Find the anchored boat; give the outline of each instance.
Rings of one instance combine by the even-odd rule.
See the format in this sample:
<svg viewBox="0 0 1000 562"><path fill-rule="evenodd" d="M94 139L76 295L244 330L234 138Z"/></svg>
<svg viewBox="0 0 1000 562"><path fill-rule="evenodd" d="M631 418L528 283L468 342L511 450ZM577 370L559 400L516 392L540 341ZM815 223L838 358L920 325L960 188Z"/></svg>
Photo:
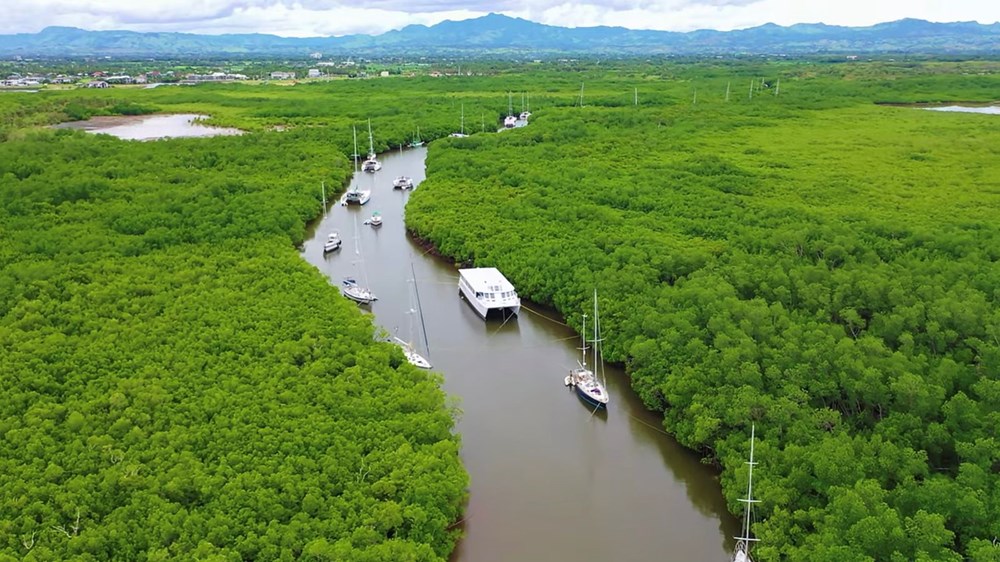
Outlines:
<svg viewBox="0 0 1000 562"><path fill-rule="evenodd" d="M586 314L583 315L583 326L581 330L581 335L583 342L581 349L582 357L576 368L572 369L565 379L565 384L574 388L579 397L595 408L606 407L609 401L609 396L604 378L598 376L598 372L602 370L603 365L600 348L600 336L599 319L596 288L594 294L593 329L594 333L591 342L593 346L593 369L588 369L586 362L587 341L586 336Z"/></svg>
<svg viewBox="0 0 1000 562"><path fill-rule="evenodd" d="M498 314L504 319L518 314L520 309L520 300L513 285L501 274L497 268L471 268L459 270L459 287L460 293L480 316L485 319L492 313Z"/></svg>

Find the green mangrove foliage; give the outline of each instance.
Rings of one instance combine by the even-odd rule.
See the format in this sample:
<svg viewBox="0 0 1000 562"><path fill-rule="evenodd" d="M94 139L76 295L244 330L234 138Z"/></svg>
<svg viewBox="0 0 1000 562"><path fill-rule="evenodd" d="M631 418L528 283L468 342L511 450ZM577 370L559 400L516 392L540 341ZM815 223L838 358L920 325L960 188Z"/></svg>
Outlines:
<svg viewBox="0 0 1000 562"><path fill-rule="evenodd" d="M639 103L622 78L587 81L582 107L534 105L530 126L493 135L441 141L430 148L427 179L408 202L407 227L459 261L501 268L526 298L554 305L576 324L594 286L600 295L608 358L627 364L633 387L649 407L664 412L664 426L684 443L723 465L723 487L733 512L741 510L750 423L758 428L757 472L759 560L1000 560L1000 262L1000 117L881 106L872 102L983 98L1000 86L998 74L970 75L936 64L889 71L882 65L768 67L736 77L721 66L714 77L685 81L652 78L637 83Z"/></svg>
<svg viewBox="0 0 1000 562"><path fill-rule="evenodd" d="M459 518L467 485L453 429L453 411L440 388L440 379L409 366L396 346L373 341L374 326L293 251L304 235L304 220L320 213L320 181L341 186L351 166L330 140L328 129L207 139L130 142L68 130L21 133L0 147L0 394L0 560L447 560L458 534L450 526Z"/></svg>

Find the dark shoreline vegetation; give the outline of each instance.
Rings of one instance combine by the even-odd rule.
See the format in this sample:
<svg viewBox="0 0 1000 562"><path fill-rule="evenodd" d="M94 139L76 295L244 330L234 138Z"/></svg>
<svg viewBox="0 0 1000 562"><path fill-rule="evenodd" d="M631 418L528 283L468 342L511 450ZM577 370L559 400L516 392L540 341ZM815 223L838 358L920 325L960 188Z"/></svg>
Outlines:
<svg viewBox="0 0 1000 562"><path fill-rule="evenodd" d="M373 342L373 326L293 252L319 208L319 182L342 186L350 171L350 127L372 117L378 149L395 148L419 132L431 140L427 178L407 207L407 228L454 260L501 268L523 296L565 312L579 310L595 285L600 292L607 357L626 364L634 388L680 441L723 467L722 487L734 513L744 489L749 423L757 424L758 560L998 560L1000 528L1000 193L1000 128L994 116L934 113L874 104L965 99L989 103L1000 89L1000 68L996 62L831 64L784 62L675 65L629 62L478 77L339 81L290 87L238 85L53 92L0 97L0 308L0 370L2 377L0 559L67 559L441 560L453 549L467 478L459 462L453 414L436 378L409 368L396 347ZM155 112L208 113L213 123L255 132L244 136L137 143L40 126L91 115ZM463 102L468 131L507 112L507 90L529 92L534 117L528 128L451 140ZM586 84L584 108L574 107L581 82Z"/></svg>

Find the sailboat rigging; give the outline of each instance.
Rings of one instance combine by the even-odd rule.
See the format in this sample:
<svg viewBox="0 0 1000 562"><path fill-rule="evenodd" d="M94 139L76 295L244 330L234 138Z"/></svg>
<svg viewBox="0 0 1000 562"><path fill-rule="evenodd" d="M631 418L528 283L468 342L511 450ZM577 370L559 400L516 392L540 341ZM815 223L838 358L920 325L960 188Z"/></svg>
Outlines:
<svg viewBox="0 0 1000 562"><path fill-rule="evenodd" d="M354 146L355 177L352 181L353 187L345 193L342 203L343 205L354 204L363 205L368 202L371 196L371 190L362 190L358 189L357 180L358 182L357 173L358 169L357 164L358 159L356 127L353 128Z"/></svg>
<svg viewBox="0 0 1000 562"><path fill-rule="evenodd" d="M508 113L504 120L504 128L514 128L516 125L517 117L513 115L512 102L512 93L508 91Z"/></svg>
<svg viewBox="0 0 1000 562"><path fill-rule="evenodd" d="M374 151L373 138L370 117L368 121L369 138L370 144L368 156L362 165L362 169L366 172L375 172L381 169L382 165L378 160Z"/></svg>
<svg viewBox="0 0 1000 562"><path fill-rule="evenodd" d="M357 218L355 215L354 220L354 231L355 253L357 257L356 263L360 265L364 285L360 285L354 277L348 277L343 280L343 286L342 291L344 296L360 304L369 304L378 299L368 287L368 280L365 268L358 235L358 229Z"/></svg>
<svg viewBox="0 0 1000 562"><path fill-rule="evenodd" d="M432 367L431 363L417 351L413 342L416 328L415 323L416 319L415 316L419 316L421 330L423 337L424 347L429 356L429 347L427 343L426 332L423 320L412 261L411 264L411 273L412 277L407 282L412 284L412 291L408 291L409 295L409 309L407 310L409 330L409 341L405 341L394 335L394 342L401 347L408 362L419 368L428 369Z"/></svg>
<svg viewBox="0 0 1000 562"><path fill-rule="evenodd" d="M582 356L577 368L572 369L564 381L566 385L574 387L578 396L595 408L606 407L609 400L609 395L606 389L606 382L603 376L603 364L600 349L601 342L596 288L594 294L594 301L593 318L594 332L592 341L593 347L593 369L588 369L586 362L587 343L586 336L586 314L583 315L583 326L581 330L582 345L581 350ZM598 371L602 374L599 378Z"/></svg>
<svg viewBox="0 0 1000 562"><path fill-rule="evenodd" d="M463 138L469 136L464 133L464 102L461 106L461 115L460 128L460 132L456 133L450 133L450 137Z"/></svg>
<svg viewBox="0 0 1000 562"><path fill-rule="evenodd" d="M760 500L752 500L752 475L755 464L754 459L754 446L755 428L752 424L751 430L750 453L748 464L748 482L747 497L738 499L745 504L741 536L735 537L737 541L733 557L733 562L752 562L749 552L751 543L760 539L750 537L750 527L752 519L752 506Z"/></svg>
<svg viewBox="0 0 1000 562"><path fill-rule="evenodd" d="M416 135L413 141L410 142L409 145L410 148L415 148L423 145L424 144L420 137L419 130L419 126L416 129Z"/></svg>

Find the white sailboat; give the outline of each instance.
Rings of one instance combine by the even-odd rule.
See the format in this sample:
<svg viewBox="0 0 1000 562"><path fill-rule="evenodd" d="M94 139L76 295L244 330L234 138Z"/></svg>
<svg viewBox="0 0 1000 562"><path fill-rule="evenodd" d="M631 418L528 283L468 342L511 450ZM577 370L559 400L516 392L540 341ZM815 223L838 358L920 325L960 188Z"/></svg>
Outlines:
<svg viewBox="0 0 1000 562"><path fill-rule="evenodd" d="M371 196L371 190L359 190L357 184L358 178L355 176L353 188L347 191L344 196L342 205L353 204L363 205L369 201ZM354 153L355 175L357 177L358 165L357 167L358 155L357 148L356 127L353 128L354 138Z"/></svg>
<svg viewBox="0 0 1000 562"><path fill-rule="evenodd" d="M398 337L394 336L395 343L401 347L408 362L413 365L419 368L428 369L432 368L431 363L417 351L413 342L416 329L415 325L418 315L420 321L425 350L428 348L426 336L426 332L423 329L423 320L419 300L415 278L415 273L413 273L413 277L407 281L412 284L412 291L409 292L410 306L407 312L409 327L409 341L405 341ZM413 272L413 267L411 262L411 272Z"/></svg>
<svg viewBox="0 0 1000 562"><path fill-rule="evenodd" d="M464 133L464 102L461 106L460 131L460 132L456 133L452 133L448 136L458 138L464 138L468 136L468 135Z"/></svg>
<svg viewBox="0 0 1000 562"><path fill-rule="evenodd" d="M517 117L513 115L512 104L512 96L511 92L508 92L508 114L504 120L504 128L515 128L517 121Z"/></svg>
<svg viewBox="0 0 1000 562"><path fill-rule="evenodd" d="M407 145L411 148L415 148L423 145L424 144L420 137L419 130L419 127L416 128L416 135L414 139Z"/></svg>
<svg viewBox="0 0 1000 562"><path fill-rule="evenodd" d="M754 459L754 440L755 428L752 424L751 434L750 455L748 463L748 489L746 498L740 498L739 501L745 503L744 515L741 536L735 537L737 541L732 560L734 562L752 562L750 555L750 544L759 540L755 538L750 537L750 527L752 519L752 506L760 500L752 500L752 472L755 465Z"/></svg>
<svg viewBox="0 0 1000 562"><path fill-rule="evenodd" d="M603 364L600 349L600 342L599 319L596 288L594 294L594 333L592 342L593 346L593 369L587 369L586 358L587 345L586 334L586 314L583 315L583 325L581 332L583 344L581 348L582 358L577 367L571 370L564 382L568 386L572 386L583 400L595 408L606 407L609 401L609 395L606 388L606 382L603 376ZM598 371L602 373L598 377Z"/></svg>
<svg viewBox="0 0 1000 562"><path fill-rule="evenodd" d="M354 230L355 252L357 259L356 263L360 265L364 285L359 284L354 277L348 277L343 280L343 285L342 292L344 296L360 304L369 304L378 299L368 287L368 281L358 236L357 219L355 216L354 223Z"/></svg>
<svg viewBox="0 0 1000 562"><path fill-rule="evenodd" d="M531 114L528 106L530 105L530 99L527 106L524 97L528 94L522 94L522 111L519 116L519 119L523 121L527 121Z"/></svg>
<svg viewBox="0 0 1000 562"><path fill-rule="evenodd" d="M381 169L382 165L378 160L374 151L372 131L370 117L368 123L370 146L367 159L363 162L362 167L363 171L368 172L375 172Z"/></svg>

